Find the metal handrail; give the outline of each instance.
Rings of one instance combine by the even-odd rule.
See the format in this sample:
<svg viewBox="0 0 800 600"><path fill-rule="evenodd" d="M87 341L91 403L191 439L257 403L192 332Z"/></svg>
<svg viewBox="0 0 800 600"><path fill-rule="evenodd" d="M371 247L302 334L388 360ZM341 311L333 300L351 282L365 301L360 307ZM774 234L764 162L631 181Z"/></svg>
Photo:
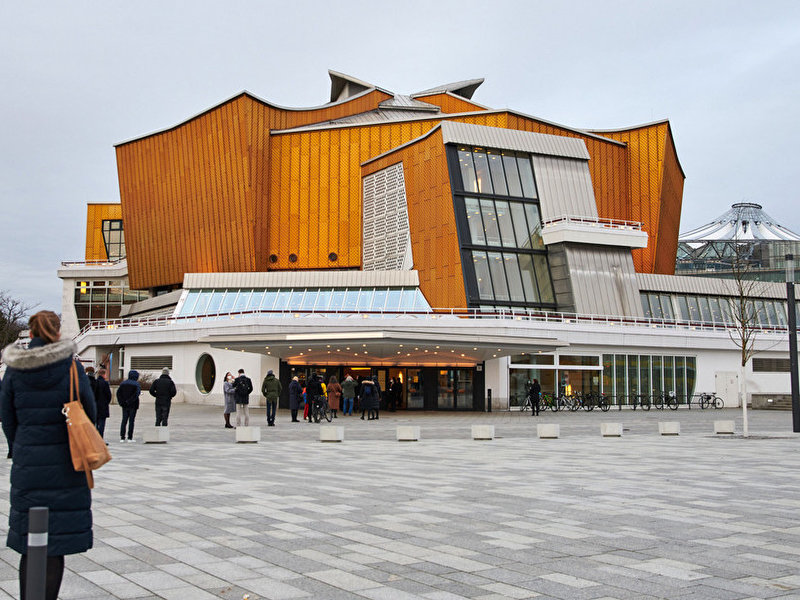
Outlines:
<svg viewBox="0 0 800 600"><path fill-rule="evenodd" d="M593 226L600 226L606 228L613 228L633 230L641 230L643 226L643 222L612 219L593 217L569 215L562 215L544 221L543 226L546 227L561 222L587 224Z"/></svg>
<svg viewBox="0 0 800 600"><path fill-rule="evenodd" d="M91 322L82 328L75 338L95 330L129 329L147 326L162 326L193 322L214 321L226 318L267 315L275 315L285 318L300 318L310 316L328 317L335 316L370 318L407 317L429 320L451 317L473 319L499 319L566 324L588 324L614 326L646 327L656 329L692 330L725 332L737 328L732 324L619 316L608 316L572 313L563 313L521 308L505 309L434 308L426 311L404 310L372 310L368 311L295 309L234 311L208 314L179 316L163 315L130 319L119 319ZM761 326L758 331L785 334L789 327L771 326Z"/></svg>

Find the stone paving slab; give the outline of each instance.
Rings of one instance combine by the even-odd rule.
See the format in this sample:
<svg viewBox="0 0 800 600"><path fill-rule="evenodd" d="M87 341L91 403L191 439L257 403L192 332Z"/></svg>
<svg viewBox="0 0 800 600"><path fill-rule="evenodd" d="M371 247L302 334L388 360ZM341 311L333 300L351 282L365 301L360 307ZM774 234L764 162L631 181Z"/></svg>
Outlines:
<svg viewBox="0 0 800 600"><path fill-rule="evenodd" d="M792 435L789 413L750 412L751 438L713 436L713 419L739 419L739 410L596 413L548 413L537 418L517 413L387 413L372 422L340 417L336 422L347 429L344 444L320 444L317 425L290 424L287 411L279 411L276 428L264 428L261 444L236 445L232 431L223 429L219 408L175 405L168 445L110 443L114 460L97 472L94 495L95 548L83 555L68 557L62 599L187 599L371 598L375 600L537 598L573 599L720 598L800 598L800 469L796 468L800 437ZM0 600L17 597L17 554L0 549ZM423 428L423 438L413 445L396 442L393 428L410 422ZM562 435L559 440L538 440L534 425L544 419L560 424ZM0 519L6 528L9 462L0 465ZM494 424L498 438L479 442L470 439L472 423ZM626 430L622 438L601 438L600 421L623 420ZM679 420L680 437L659 437L658 419ZM119 416L114 406L107 431L113 431ZM146 405L139 414L140 427L150 416ZM265 417L256 408L251 417L257 424Z"/></svg>

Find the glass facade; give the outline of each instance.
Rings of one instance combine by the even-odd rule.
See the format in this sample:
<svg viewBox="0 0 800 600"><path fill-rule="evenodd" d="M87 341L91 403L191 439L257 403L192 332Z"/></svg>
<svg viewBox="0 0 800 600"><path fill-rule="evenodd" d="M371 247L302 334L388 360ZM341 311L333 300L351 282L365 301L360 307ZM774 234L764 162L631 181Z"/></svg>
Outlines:
<svg viewBox="0 0 800 600"><path fill-rule="evenodd" d="M285 289L204 289L190 290L175 316L198 316L248 312L276 313L287 312L324 312L344 315L360 311L381 313L430 312L431 308L418 288L289 288Z"/></svg>
<svg viewBox="0 0 800 600"><path fill-rule="evenodd" d="M694 394L696 374L696 357L688 356L634 355L604 354L602 360L603 369L602 378L602 393L615 398L617 403L630 404L637 395L653 396L663 393L674 393L679 402L683 403Z"/></svg>
<svg viewBox="0 0 800 600"><path fill-rule="evenodd" d="M738 300L733 297L722 297L646 292L641 292L640 297L645 318L699 322L723 325L734 325L731 302ZM756 322L762 327L787 327L787 309L785 301L768 299L747 300L746 310L751 311ZM800 317L800 304L797 308L798 317Z"/></svg>
<svg viewBox="0 0 800 600"><path fill-rule="evenodd" d="M93 321L101 321L118 319L122 305L131 304L150 297L149 292L132 290L128 288L126 280L95 280L93 281L77 281L75 285L74 304L79 326L81 328Z"/></svg>
<svg viewBox="0 0 800 600"><path fill-rule="evenodd" d="M517 306L555 308L555 301L545 247L541 235L542 224L532 163L529 155L515 152L469 147L449 148L452 165L456 156L458 168L451 176L455 192L454 199L467 286L469 307L498 307Z"/></svg>
<svg viewBox="0 0 800 600"><path fill-rule="evenodd" d="M122 220L102 220L102 233L106 252L108 259L114 261L122 259L126 257L124 233Z"/></svg>

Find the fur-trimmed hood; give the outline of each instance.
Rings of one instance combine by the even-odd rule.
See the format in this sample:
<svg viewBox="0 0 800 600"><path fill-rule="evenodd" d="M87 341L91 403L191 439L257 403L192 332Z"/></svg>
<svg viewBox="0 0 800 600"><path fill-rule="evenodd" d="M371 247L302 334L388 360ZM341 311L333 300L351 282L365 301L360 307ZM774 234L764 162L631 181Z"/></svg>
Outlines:
<svg viewBox="0 0 800 600"><path fill-rule="evenodd" d="M62 361L73 356L77 350L76 345L70 338L41 346L25 349L14 344L7 346L2 353L2 359L9 367L20 370L32 370L39 369L48 365Z"/></svg>

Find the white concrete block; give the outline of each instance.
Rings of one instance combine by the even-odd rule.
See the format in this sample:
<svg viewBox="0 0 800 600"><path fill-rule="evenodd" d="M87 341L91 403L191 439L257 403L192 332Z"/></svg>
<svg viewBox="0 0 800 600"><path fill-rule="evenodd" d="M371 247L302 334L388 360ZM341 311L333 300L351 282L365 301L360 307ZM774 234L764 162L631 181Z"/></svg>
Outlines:
<svg viewBox="0 0 800 600"><path fill-rule="evenodd" d="M539 438L544 439L555 439L559 437L560 433L560 424L537 424L537 434Z"/></svg>
<svg viewBox="0 0 800 600"><path fill-rule="evenodd" d="M623 433L623 427L622 423L609 422L611 423L601 423L600 429L602 437L621 437Z"/></svg>
<svg viewBox="0 0 800 600"><path fill-rule="evenodd" d="M256 443L260 441L261 435L261 427L245 426L240 426L235 428L236 436L236 443Z"/></svg>
<svg viewBox="0 0 800 600"><path fill-rule="evenodd" d="M735 420L714 420L714 434L735 434Z"/></svg>
<svg viewBox="0 0 800 600"><path fill-rule="evenodd" d="M493 425L471 425L472 440L493 440L495 433L495 429Z"/></svg>
<svg viewBox="0 0 800 600"><path fill-rule="evenodd" d="M664 435L671 435L675 436L680 435L680 422L659 422L659 434L663 436Z"/></svg>
<svg viewBox="0 0 800 600"><path fill-rule="evenodd" d="M320 434L320 442L343 442L344 438L344 427L338 426L325 425L319 428Z"/></svg>
<svg viewBox="0 0 800 600"><path fill-rule="evenodd" d="M397 441L418 441L420 438L421 430L419 426L397 426L396 431Z"/></svg>
<svg viewBox="0 0 800 600"><path fill-rule="evenodd" d="M143 436L144 443L165 443L169 442L169 426L159 426L145 429Z"/></svg>

